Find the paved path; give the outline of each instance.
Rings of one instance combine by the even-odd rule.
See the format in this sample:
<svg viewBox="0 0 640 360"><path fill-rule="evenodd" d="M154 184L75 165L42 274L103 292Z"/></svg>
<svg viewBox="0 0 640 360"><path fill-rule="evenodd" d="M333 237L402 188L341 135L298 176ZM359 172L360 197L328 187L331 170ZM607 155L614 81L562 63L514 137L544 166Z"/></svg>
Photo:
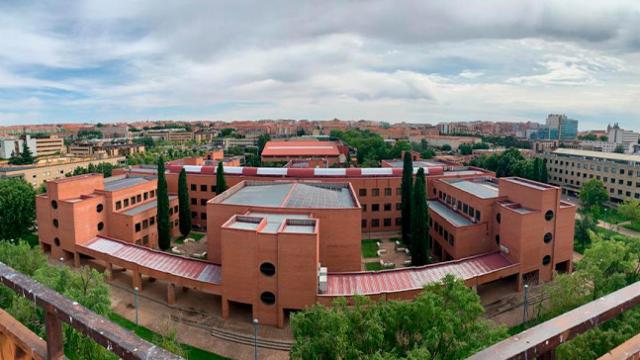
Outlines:
<svg viewBox="0 0 640 360"><path fill-rule="evenodd" d="M612 224L599 220L598 222L598 226L605 229L613 231L625 236L632 237L640 237L640 233L626 228L623 225L629 222L624 222L616 225Z"/></svg>

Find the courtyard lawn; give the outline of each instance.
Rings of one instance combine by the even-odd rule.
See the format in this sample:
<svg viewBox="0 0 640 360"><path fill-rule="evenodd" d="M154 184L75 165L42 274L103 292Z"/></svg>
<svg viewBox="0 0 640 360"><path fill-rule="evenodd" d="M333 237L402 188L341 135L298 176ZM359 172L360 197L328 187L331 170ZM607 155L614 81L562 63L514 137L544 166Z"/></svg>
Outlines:
<svg viewBox="0 0 640 360"><path fill-rule="evenodd" d="M369 240L362 240L361 245L361 249L362 257L365 258L373 258L378 257L377 251L378 249L376 242L381 240L377 239L371 239Z"/></svg>
<svg viewBox="0 0 640 360"><path fill-rule="evenodd" d="M185 239L187 238L191 238L195 240L195 241L199 241L206 235L205 233L197 232L191 231L188 236L185 237L181 236L177 238L174 242L174 243L179 244L183 244Z"/></svg>
<svg viewBox="0 0 640 360"><path fill-rule="evenodd" d="M611 224L618 224L625 221L628 221L629 219L625 217L621 214L615 209L605 209L602 214L598 219Z"/></svg>
<svg viewBox="0 0 640 360"><path fill-rule="evenodd" d="M635 222L631 223L623 225L624 228L628 229L633 231L640 232L640 222Z"/></svg>
<svg viewBox="0 0 640 360"><path fill-rule="evenodd" d="M159 345L158 340L160 339L160 335L145 327L137 325L125 318L115 313L110 313L109 319L120 326L135 333L139 337L156 345ZM202 360L209 359L218 360L216 359L224 360L225 358L219 355L192 346L187 344L179 344L185 350L187 359L194 360Z"/></svg>
<svg viewBox="0 0 640 360"><path fill-rule="evenodd" d="M378 262L368 262L370 263L365 263L365 269L368 271L376 271L383 270L383 269L382 265Z"/></svg>

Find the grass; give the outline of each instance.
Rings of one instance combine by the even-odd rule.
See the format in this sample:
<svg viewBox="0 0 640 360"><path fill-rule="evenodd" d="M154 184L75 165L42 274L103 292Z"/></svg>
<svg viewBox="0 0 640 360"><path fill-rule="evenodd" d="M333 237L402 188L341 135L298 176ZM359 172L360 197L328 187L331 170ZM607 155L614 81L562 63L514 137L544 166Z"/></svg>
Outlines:
<svg viewBox="0 0 640 360"><path fill-rule="evenodd" d="M207 234L203 233L191 231L188 236L185 237L181 236L174 241L174 243L179 244L183 244L185 239L187 238L191 238L195 240L195 241L199 241Z"/></svg>
<svg viewBox="0 0 640 360"><path fill-rule="evenodd" d="M630 220L621 214L615 209L605 209L601 215L599 216L599 220L612 224L618 224L625 221L626 221Z"/></svg>
<svg viewBox="0 0 640 360"><path fill-rule="evenodd" d="M108 318L113 322L128 330L132 331L141 338L157 345L159 345L157 339L160 338L160 335L145 327L137 325L125 318L115 313L111 313ZM187 344L180 344L187 354L186 358L190 360L220 359L222 360L227 358L192 346Z"/></svg>
<svg viewBox="0 0 640 360"><path fill-rule="evenodd" d="M624 228L628 229L633 231L640 232L640 222L634 222L627 224L623 225Z"/></svg>
<svg viewBox="0 0 640 360"><path fill-rule="evenodd" d="M380 263L378 262L368 262L370 263L365 263L365 269L368 271L377 271L382 270L384 269Z"/></svg>
<svg viewBox="0 0 640 360"><path fill-rule="evenodd" d="M376 242L380 240L378 239L371 239L369 240L362 240L361 244L361 248L362 256L365 258L371 258L378 257L377 251L378 249Z"/></svg>

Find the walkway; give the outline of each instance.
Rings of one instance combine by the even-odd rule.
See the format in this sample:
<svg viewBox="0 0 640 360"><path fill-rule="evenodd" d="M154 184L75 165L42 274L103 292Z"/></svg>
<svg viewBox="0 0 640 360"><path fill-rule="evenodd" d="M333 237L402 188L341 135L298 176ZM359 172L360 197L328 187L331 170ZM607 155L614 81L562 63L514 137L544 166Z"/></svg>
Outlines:
<svg viewBox="0 0 640 360"><path fill-rule="evenodd" d="M622 225L629 223L630 222L624 222L617 224L612 224L605 222L601 220L598 220L598 227L600 227L608 230L613 231L625 236L637 238L640 238L640 233L626 228Z"/></svg>

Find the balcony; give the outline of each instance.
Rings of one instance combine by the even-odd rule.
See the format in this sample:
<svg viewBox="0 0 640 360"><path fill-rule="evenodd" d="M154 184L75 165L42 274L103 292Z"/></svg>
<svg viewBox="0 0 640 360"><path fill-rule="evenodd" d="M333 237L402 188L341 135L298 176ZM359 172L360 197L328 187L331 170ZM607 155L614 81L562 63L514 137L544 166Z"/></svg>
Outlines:
<svg viewBox="0 0 640 360"><path fill-rule="evenodd" d="M181 359L177 355L160 348L146 341L127 331L103 317L92 312L83 306L67 298L47 287L33 280L28 276L16 271L0 262L0 282L16 293L32 301L43 310L45 317L46 341L39 337L4 311L0 310L0 329L1 359L64 359L63 346L63 334L62 323L65 323L107 349L122 359Z"/></svg>

